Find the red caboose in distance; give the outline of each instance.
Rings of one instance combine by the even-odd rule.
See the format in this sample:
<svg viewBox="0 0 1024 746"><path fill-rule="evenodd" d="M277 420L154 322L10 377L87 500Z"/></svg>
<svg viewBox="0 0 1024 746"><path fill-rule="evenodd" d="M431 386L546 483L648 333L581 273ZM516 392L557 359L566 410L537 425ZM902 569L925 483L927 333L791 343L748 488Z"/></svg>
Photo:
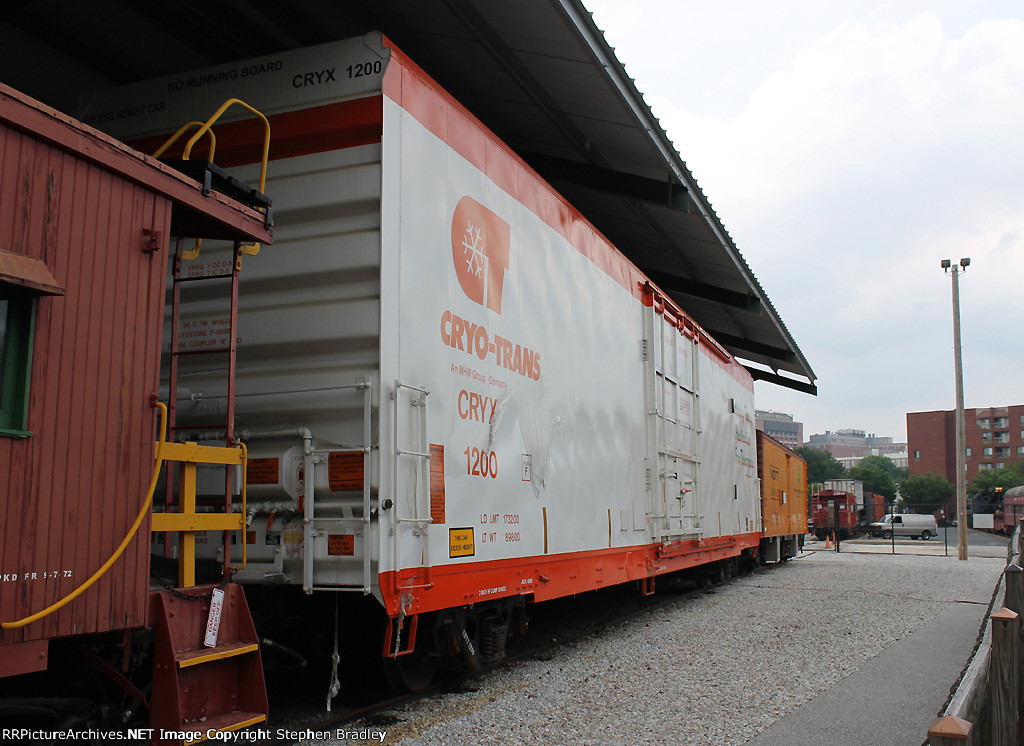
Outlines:
<svg viewBox="0 0 1024 746"><path fill-rule="evenodd" d="M851 538L856 534L858 524L856 495L848 492L831 490L823 490L814 493L812 500L812 520L814 524L814 533L819 539L823 539L834 534L839 538Z"/></svg>
<svg viewBox="0 0 1024 746"><path fill-rule="evenodd" d="M1020 521L1024 520L1024 486L1019 486L1008 490L1003 494L1003 498L1001 511L997 511L993 521L993 530L997 533L1012 534Z"/></svg>
<svg viewBox="0 0 1024 746"><path fill-rule="evenodd" d="M885 497L871 492L865 492L864 499L863 514L860 519L860 525L868 525L874 522L881 521L886 513Z"/></svg>

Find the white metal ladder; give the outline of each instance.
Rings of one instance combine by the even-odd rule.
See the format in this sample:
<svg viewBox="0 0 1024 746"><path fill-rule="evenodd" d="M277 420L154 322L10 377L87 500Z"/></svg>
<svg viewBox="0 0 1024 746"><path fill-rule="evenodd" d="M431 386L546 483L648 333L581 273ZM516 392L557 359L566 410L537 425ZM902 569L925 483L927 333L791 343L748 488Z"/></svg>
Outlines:
<svg viewBox="0 0 1024 746"><path fill-rule="evenodd" d="M314 448L311 443L304 448L303 463L304 482L303 487L303 529L304 533L303 568L303 589L307 594L317 590L350 591L361 591L365 596L372 592L374 580L372 573L371 457L373 449L372 438L372 382L367 380L337 387L344 390L361 390L363 394L363 426L362 443L356 447ZM362 516L316 516L315 469L327 464L330 453L362 451L363 458ZM362 568L362 585L314 585L314 538L328 533L322 526L355 527L355 535L363 537Z"/></svg>
<svg viewBox="0 0 1024 746"><path fill-rule="evenodd" d="M412 535L419 538L424 582L412 582L398 587L402 590L433 587L430 578L429 526L432 521L429 502L430 464L430 449L427 437L427 398L430 392L424 388L403 383L396 379L392 393L394 418L393 424L394 450L392 481L394 493L394 505L391 512L394 568L398 576L400 533L403 527L410 527ZM413 459L414 469L410 499L405 500L406 494L400 495L400 474L402 462ZM403 421L409 421L408 429L410 442L402 443ZM412 407L411 415L404 407ZM403 411L407 416L404 420Z"/></svg>

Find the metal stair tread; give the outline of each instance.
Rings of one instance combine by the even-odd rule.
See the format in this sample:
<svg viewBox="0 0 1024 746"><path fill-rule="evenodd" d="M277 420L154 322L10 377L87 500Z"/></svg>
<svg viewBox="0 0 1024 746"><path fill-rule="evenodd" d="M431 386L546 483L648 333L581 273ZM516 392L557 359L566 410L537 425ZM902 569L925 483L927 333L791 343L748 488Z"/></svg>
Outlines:
<svg viewBox="0 0 1024 746"><path fill-rule="evenodd" d="M190 721L182 725L183 730L201 731L205 733L212 729L223 731L239 730L262 722L266 722L267 718L266 714L257 712L233 711L217 715L209 716L201 721ZM199 743L195 741L190 743Z"/></svg>
<svg viewBox="0 0 1024 746"><path fill-rule="evenodd" d="M175 656L179 669L216 660L220 660L258 651L259 647L257 641L242 641L219 643L214 647L206 647L196 650L185 650L176 652Z"/></svg>

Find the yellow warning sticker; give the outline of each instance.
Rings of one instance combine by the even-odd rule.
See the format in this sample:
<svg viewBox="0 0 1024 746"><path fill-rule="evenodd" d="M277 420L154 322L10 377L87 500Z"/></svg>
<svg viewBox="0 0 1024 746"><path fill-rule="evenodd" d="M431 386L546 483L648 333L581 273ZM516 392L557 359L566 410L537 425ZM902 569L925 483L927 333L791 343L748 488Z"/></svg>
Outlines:
<svg viewBox="0 0 1024 746"><path fill-rule="evenodd" d="M472 556L475 554L474 535L474 530L471 526L467 528L453 528L449 529L449 553L450 558Z"/></svg>

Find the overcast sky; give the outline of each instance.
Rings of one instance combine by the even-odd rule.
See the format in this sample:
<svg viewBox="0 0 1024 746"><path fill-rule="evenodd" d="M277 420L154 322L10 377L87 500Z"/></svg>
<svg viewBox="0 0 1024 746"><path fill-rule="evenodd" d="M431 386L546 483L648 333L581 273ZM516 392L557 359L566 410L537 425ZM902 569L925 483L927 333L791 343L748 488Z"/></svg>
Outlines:
<svg viewBox="0 0 1024 746"><path fill-rule="evenodd" d="M960 282L966 408L1024 404L1024 4L1016 1L855 0L801 1L583 0L675 144L815 372L819 391L816 398L759 382L754 389L758 408L789 412L805 423L805 435L851 427L906 442L906 412L955 408L951 281L939 266L942 258L973 260Z"/></svg>

